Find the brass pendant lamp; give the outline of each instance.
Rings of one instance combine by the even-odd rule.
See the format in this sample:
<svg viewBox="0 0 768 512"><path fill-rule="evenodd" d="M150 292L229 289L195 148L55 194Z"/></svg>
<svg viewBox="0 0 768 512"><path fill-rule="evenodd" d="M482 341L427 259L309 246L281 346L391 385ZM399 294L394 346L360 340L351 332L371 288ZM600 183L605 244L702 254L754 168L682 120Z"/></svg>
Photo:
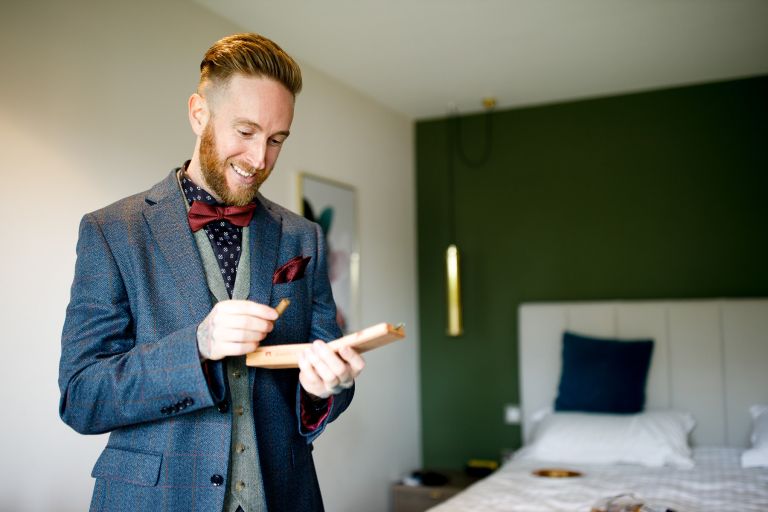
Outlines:
<svg viewBox="0 0 768 512"><path fill-rule="evenodd" d="M446 122L447 130L447 160L450 208L449 213L449 236L450 242L445 252L447 304L447 336L456 337L463 335L463 326L460 277L460 256L458 247L456 243L456 207L454 154L458 154L460 160L466 167L475 168L485 165L490 155L492 135L492 123L491 112L496 106L496 98L483 98L483 105L486 111L486 141L481 159L475 160L469 159L463 149L461 141L461 119L455 111L453 118L449 117Z"/></svg>

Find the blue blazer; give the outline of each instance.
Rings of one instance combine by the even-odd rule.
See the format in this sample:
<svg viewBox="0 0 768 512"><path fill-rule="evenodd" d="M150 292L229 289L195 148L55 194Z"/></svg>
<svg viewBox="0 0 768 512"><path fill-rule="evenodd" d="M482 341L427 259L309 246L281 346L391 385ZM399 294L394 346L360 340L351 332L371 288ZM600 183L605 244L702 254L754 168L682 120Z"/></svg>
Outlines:
<svg viewBox="0 0 768 512"><path fill-rule="evenodd" d="M148 191L127 198L84 217L80 225L75 275L63 330L59 380L61 419L83 435L110 432L108 443L91 472L96 479L91 511L221 511L227 486L232 414L225 395L224 363L209 364L209 377L205 377L197 351L196 328L213 307L199 252L187 222L184 200L173 170L168 177ZM332 339L341 336L327 273L324 239L318 226L259 195L257 210L249 226L251 265L250 300L275 306L284 296L292 302L262 345ZM322 511L323 507L311 453L313 439L351 403L353 388L334 397L329 415L316 431L304 432L300 422L298 370L250 369L249 376L253 391L254 420L267 505L270 512ZM302 280L272 285L273 272L292 257L312 256Z"/></svg>

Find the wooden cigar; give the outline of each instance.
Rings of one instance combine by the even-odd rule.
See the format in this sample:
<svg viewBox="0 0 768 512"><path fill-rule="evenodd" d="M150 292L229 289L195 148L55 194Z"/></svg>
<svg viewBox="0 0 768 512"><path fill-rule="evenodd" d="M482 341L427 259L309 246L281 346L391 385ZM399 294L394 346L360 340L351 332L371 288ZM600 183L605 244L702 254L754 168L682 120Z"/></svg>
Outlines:
<svg viewBox="0 0 768 512"><path fill-rule="evenodd" d="M290 300L286 298L283 298L275 308L276 312L278 313L278 317L281 316L290 304Z"/></svg>

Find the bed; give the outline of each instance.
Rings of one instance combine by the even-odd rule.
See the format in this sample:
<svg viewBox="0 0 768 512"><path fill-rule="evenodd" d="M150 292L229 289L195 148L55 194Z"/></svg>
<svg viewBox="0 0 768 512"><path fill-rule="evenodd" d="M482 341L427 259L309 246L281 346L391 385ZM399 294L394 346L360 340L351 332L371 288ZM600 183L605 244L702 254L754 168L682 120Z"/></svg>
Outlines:
<svg viewBox="0 0 768 512"><path fill-rule="evenodd" d="M429 511L436 512L590 511L610 509L610 499L654 511L698 512L719 511L768 511L768 299L720 299L712 300L580 302L523 304L519 310L519 338L522 422L524 446L496 472ZM647 358L643 380L616 376L634 375L630 366L611 376L617 386L600 386L626 398L634 389L643 388L640 406L630 398L620 402L641 410L628 409L620 414L614 412L615 403L583 386L585 375L609 375L624 362L583 370L577 365L579 351L597 361L596 348L617 348L632 363Z"/></svg>

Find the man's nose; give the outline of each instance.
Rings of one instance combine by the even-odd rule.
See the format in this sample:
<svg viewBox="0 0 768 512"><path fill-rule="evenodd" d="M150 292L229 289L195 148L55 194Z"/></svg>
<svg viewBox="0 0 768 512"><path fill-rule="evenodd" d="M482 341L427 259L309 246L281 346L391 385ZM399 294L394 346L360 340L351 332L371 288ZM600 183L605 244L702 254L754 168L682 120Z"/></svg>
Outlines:
<svg viewBox="0 0 768 512"><path fill-rule="evenodd" d="M263 170L266 165L266 150L267 146L266 141L255 137L250 143L246 155L246 161L250 167L259 170Z"/></svg>

